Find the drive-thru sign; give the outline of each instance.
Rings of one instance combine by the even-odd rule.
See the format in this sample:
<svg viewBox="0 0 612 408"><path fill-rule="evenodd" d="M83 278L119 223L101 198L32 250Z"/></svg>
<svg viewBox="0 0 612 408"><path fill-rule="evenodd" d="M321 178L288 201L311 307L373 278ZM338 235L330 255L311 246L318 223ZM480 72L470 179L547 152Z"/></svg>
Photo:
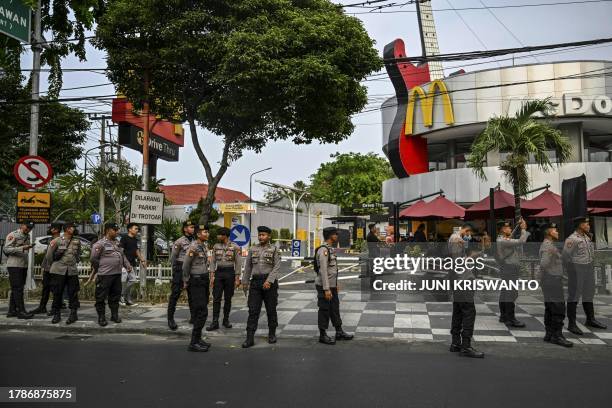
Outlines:
<svg viewBox="0 0 612 408"><path fill-rule="evenodd" d="M163 219L164 199L164 194L162 193L134 190L132 194L130 213L130 221L138 224L159 225L161 224Z"/></svg>

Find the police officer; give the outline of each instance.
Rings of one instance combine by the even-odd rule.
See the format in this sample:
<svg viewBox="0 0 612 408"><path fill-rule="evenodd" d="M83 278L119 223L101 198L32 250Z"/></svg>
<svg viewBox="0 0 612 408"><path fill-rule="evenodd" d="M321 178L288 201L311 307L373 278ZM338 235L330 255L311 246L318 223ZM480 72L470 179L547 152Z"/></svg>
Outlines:
<svg viewBox="0 0 612 408"><path fill-rule="evenodd" d="M52 310L48 312L46 307L52 290L50 273L49 272L51 265L47 261L46 257L41 261L42 277L42 289L40 302L38 307L30 312L33 314L37 314L48 313L48 316L52 316L53 312ZM62 229L62 223L54 222L50 226L47 232L48 235L51 235L51 241L59 237Z"/></svg>
<svg viewBox="0 0 612 408"><path fill-rule="evenodd" d="M271 229L265 226L258 226L258 244L252 246L245 261L244 275L242 280L245 296L248 292L248 305L249 311L247 323L247 336L245 341L242 345L243 348L248 348L254 345L254 335L257 329L258 321L263 301L265 305L269 328L268 343L276 343L276 329L278 325L276 308L278 300L278 284L277 280L280 267L280 255L278 249L270 243Z"/></svg>
<svg viewBox="0 0 612 408"><path fill-rule="evenodd" d="M241 250L240 247L229 240L230 230L222 226L217 233L217 238L218 242L213 246L213 252L210 266L213 280L213 319L211 325L205 329L210 331L219 329L219 317L221 305L221 299L222 295L224 299L223 314L223 321L222 323L225 328L231 328L232 326L229 321L229 317L231 309L231 300L234 294L234 289L240 285L240 275L241 269L240 254Z"/></svg>
<svg viewBox="0 0 612 408"><path fill-rule="evenodd" d="M64 288L67 288L70 312L66 324L72 324L78 320L77 314L77 310L79 306L78 296L79 288L79 281L77 265L80 259L81 253L81 241L75 235L76 229L74 223L66 223L64 226L64 236L56 238L51 241L47 250L45 258L46 264L51 265L49 272L50 272L53 291L53 298L52 309L53 315L52 324L60 323L61 317L61 310Z"/></svg>
<svg viewBox="0 0 612 408"><path fill-rule="evenodd" d="M562 257L561 253L555 244L559 237L559 232L555 223L551 223L543 226L542 230L544 238L539 250L541 282L545 305L544 323L546 331L544 341L560 345L564 347L572 347L573 343L567 340L562 334L563 324L565 317L565 306L562 277L563 273Z"/></svg>
<svg viewBox="0 0 612 408"><path fill-rule="evenodd" d="M168 303L167 318L168 322L168 326L172 331L177 330L178 327L174 319L175 312L177 303L180 296L183 285L182 280L182 265L189 246L194 238L194 224L188 220L184 222L182 227L183 235L174 242L173 248L170 257L170 262L172 266L172 276L171 291ZM191 323L193 320L193 316L192 314L190 321ZM188 295L188 303L190 299Z"/></svg>
<svg viewBox="0 0 612 408"><path fill-rule="evenodd" d="M20 319L29 319L33 317L33 313L29 313L25 310L24 297L24 287L27 279L28 259L28 252L33 246L30 242L30 232L34 227L34 222L26 222L21 224L19 229L8 234L3 249L4 254L8 257L6 264L9 276L9 281L11 289L8 314L7 317L16 317Z"/></svg>
<svg viewBox="0 0 612 408"><path fill-rule="evenodd" d="M353 336L343 331L339 308L338 285L337 281L338 275L338 267L337 260L334 248L338 240L338 230L334 227L328 227L323 229L323 235L325 242L315 250L315 270L317 274L315 281L315 286L317 291L318 303L318 325L320 333L319 342L330 345L334 345L336 340L352 340ZM328 329L330 319L336 331L335 340L330 338L325 331Z"/></svg>
<svg viewBox="0 0 612 408"><path fill-rule="evenodd" d="M98 324L103 327L107 325L105 313L105 302L107 298L111 312L111 320L116 323L122 323L118 313L122 287L121 280L122 268L124 268L129 272L133 269L124 255L117 239L119 227L116 223L107 223L104 229L105 236L94 244L91 249L91 262L93 269L90 281L96 274L95 301L95 306L98 316Z"/></svg>
<svg viewBox="0 0 612 408"><path fill-rule="evenodd" d="M502 222L500 225L500 233L497 240L497 253L501 268L500 274L502 279L506 281L513 281L518 279L520 275L520 261L522 245L526 242L530 234L526 231L527 225L523 218L519 221L520 235L518 239L512 238L513 232L512 225L508 222ZM515 302L518 296L518 291L502 289L500 293L499 303L500 313L499 321L511 327L525 327L525 324L517 320L515 314Z"/></svg>
<svg viewBox="0 0 612 408"><path fill-rule="evenodd" d="M208 241L209 231L208 226L204 225L199 225L196 234L196 239L189 246L182 265L182 277L183 287L187 290L190 301L190 311L193 318L193 325L191 341L188 350L195 352L206 352L210 348L210 344L202 340L202 330L205 324L208 313L208 303L210 286L208 252Z"/></svg>
<svg viewBox="0 0 612 408"><path fill-rule="evenodd" d="M594 249L589 232L590 232L589 218L585 217L576 217L574 220L576 227L575 231L566 239L563 250L563 258L567 267L568 283L567 315L568 319L568 330L577 335L582 335L583 333L576 323L576 311L578 302L582 297L582 303L586 318L585 326L601 329L606 329L606 326L595 319L593 300L595 291L595 275L593 265L594 253Z"/></svg>

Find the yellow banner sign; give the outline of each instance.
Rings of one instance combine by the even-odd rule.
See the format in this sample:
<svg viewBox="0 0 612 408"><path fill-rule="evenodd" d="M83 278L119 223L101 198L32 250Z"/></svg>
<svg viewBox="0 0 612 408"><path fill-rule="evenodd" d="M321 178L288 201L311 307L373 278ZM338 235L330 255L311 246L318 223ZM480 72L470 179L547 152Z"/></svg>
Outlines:
<svg viewBox="0 0 612 408"><path fill-rule="evenodd" d="M17 208L51 208L51 194L47 192L18 192L17 201Z"/></svg>
<svg viewBox="0 0 612 408"><path fill-rule="evenodd" d="M437 89L441 97L444 111L444 119L446 124L450 125L454 124L454 115L451 100L446 86L444 82L440 80L435 80L429 85L429 89L427 93L419 86L413 87L409 92L409 99L406 114L405 136L413 134L414 113L417 100L422 100L422 109L423 125L427 127L433 126L433 113L434 101Z"/></svg>
<svg viewBox="0 0 612 408"><path fill-rule="evenodd" d="M234 202L236 203L219 203L219 211L222 213L226 213L228 212L241 214L244 213L256 213L256 203Z"/></svg>

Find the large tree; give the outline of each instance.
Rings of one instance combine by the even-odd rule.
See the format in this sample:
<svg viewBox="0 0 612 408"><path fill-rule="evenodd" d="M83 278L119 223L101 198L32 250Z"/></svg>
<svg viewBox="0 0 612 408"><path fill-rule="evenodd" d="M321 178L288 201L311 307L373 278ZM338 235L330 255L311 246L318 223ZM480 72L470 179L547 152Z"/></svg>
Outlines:
<svg viewBox="0 0 612 408"><path fill-rule="evenodd" d="M377 203L382 202L382 182L393 177L393 173L387 160L372 153L365 154L355 153L347 153L341 154L337 153L330 156L333 160L322 164L316 172L310 176L311 181L309 189L312 201L333 203L344 208L351 208L354 204Z"/></svg>
<svg viewBox="0 0 612 408"><path fill-rule="evenodd" d="M218 0L198 1L176 0L111 0L97 28L97 45L107 51L109 77L138 107L147 100L153 112L164 117L178 116L187 122L195 149L204 169L209 186L200 221L207 222L214 199L215 190L229 165L241 157L244 150L260 151L269 141L290 139L299 144L315 142L336 143L348 137L353 131L351 115L361 110L367 101L366 88L359 83L366 75L382 66L372 41L358 19L348 16L329 0ZM205 128L224 141L218 166L213 166L208 148L202 146L198 127Z"/></svg>
<svg viewBox="0 0 612 408"><path fill-rule="evenodd" d="M488 153L493 152L507 153L505 159L500 161L499 168L512 184L515 202L515 222L520 221L520 199L529 189L530 181L526 165L532 160L540 170L547 172L553 168L553 164L548 156L548 150L556 151L556 164L562 164L568 161L571 155L571 145L562 131L552 126L546 118L553 110L555 106L549 98L526 101L514 116L502 116L489 119L486 128L473 142L468 160L468 165L481 179L486 180L484 169Z"/></svg>

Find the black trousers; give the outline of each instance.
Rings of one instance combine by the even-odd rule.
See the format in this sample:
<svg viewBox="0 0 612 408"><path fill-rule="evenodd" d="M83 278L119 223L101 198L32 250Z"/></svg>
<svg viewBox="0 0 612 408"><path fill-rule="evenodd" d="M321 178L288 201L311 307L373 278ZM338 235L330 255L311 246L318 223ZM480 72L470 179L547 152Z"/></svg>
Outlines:
<svg viewBox="0 0 612 408"><path fill-rule="evenodd" d="M46 308L52 289L51 278L51 273L47 270L43 270L42 279L42 286L40 304L40 308Z"/></svg>
<svg viewBox="0 0 612 408"><path fill-rule="evenodd" d="M249 332L255 332L257 329L259 317L261 311L262 303L265 305L269 329L274 329L278 326L277 313L276 309L278 301L278 281L274 282L269 289L264 289L263 284L267 280L263 278L253 277L249 285L248 305L249 313L248 311L247 330Z"/></svg>
<svg viewBox="0 0 612 408"><path fill-rule="evenodd" d="M69 303L69 308L75 310L79 308L80 304L79 305L78 294L80 289L80 285L78 275L68 275L50 274L51 284L53 292L53 299L52 308L54 312L58 313L61 309L63 299L64 289L68 290L67 291Z"/></svg>
<svg viewBox="0 0 612 408"><path fill-rule="evenodd" d="M218 321L221 307L221 298L223 297L224 301L223 310L223 315L225 320L229 319L229 317L231 310L231 301L234 294L235 284L235 271L233 267L227 268L221 268L220 266L214 274L213 293L213 321Z"/></svg>
<svg viewBox="0 0 612 408"><path fill-rule="evenodd" d="M340 315L340 305L337 288L330 288L332 295L331 301L325 299L324 291L322 286L316 285L318 304L318 326L320 330L328 330L330 319L334 328L340 328L342 325L342 321Z"/></svg>
<svg viewBox="0 0 612 408"><path fill-rule="evenodd" d="M20 311L25 312L24 295L24 288L27 277L27 268L23 267L7 267L9 278L9 282L11 290L9 305L9 313L15 313Z"/></svg>
<svg viewBox="0 0 612 408"><path fill-rule="evenodd" d="M169 297L168 306L168 316L173 318L180 295L183 287L182 272L182 262L178 262L173 265L172 272L171 292ZM190 311L191 311L192 307L191 297L189 295L189 291L187 291L188 302ZM193 319L193 314L191 316Z"/></svg>
<svg viewBox="0 0 612 408"><path fill-rule="evenodd" d="M455 340L456 337L460 337L468 339L472 339L476 315L476 310L474 302L474 291L463 290L452 293L454 298L451 325L451 334Z"/></svg>
<svg viewBox="0 0 612 408"><path fill-rule="evenodd" d="M545 330L548 332L556 332L562 330L564 322L566 310L565 306L564 297L563 285L561 276L554 276L546 275L542 277L542 289L544 297L545 310L544 315L544 320Z"/></svg>
<svg viewBox="0 0 612 408"><path fill-rule="evenodd" d="M106 275L102 276L98 275L96 279L95 298L95 307L98 314L102 316L105 312L105 302L108 298L108 303L112 314L115 315L118 313L119 303L120 300L122 287L121 282L121 274L114 274L112 275ZM61 298L57 299L61 302ZM54 303L55 301L55 295L54 297Z"/></svg>
<svg viewBox="0 0 612 408"><path fill-rule="evenodd" d="M187 291L188 295L191 300L190 309L191 314L193 317L193 324L192 335L195 335L199 340L208 315L208 303L210 288L210 282L208 274L204 275L191 275L190 278Z"/></svg>
<svg viewBox="0 0 612 408"><path fill-rule="evenodd" d="M508 320L515 319L515 302L518 296L518 290L512 289L507 290L503 288L500 292L499 302L500 314L503 320ZM505 281L513 281L519 279L520 273L520 265L508 264L502 264L500 274L501 279Z"/></svg>

